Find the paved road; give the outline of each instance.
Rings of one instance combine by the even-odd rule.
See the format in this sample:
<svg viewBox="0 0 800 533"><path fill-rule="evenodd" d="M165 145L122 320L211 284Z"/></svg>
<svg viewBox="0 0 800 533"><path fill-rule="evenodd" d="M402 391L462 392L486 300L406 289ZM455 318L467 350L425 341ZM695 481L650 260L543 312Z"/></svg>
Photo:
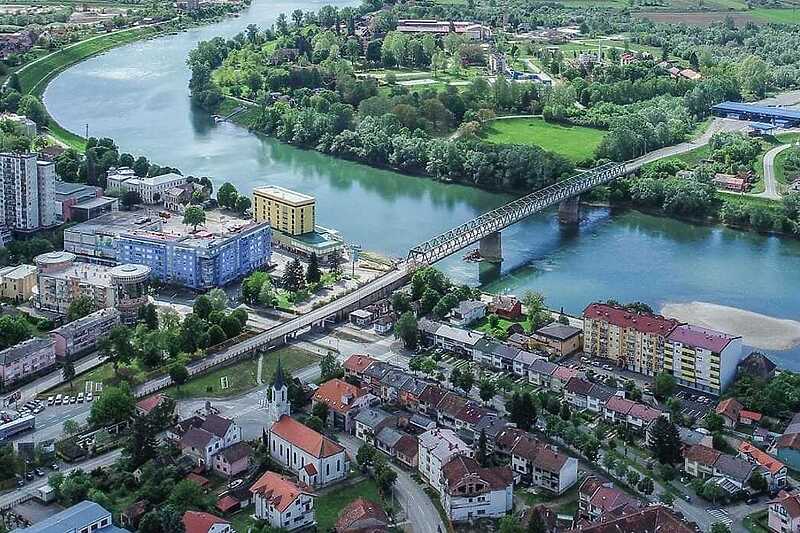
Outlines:
<svg viewBox="0 0 800 533"><path fill-rule="evenodd" d="M397 474L397 479L394 486L396 498L406 512L407 517L410 522L411 528L414 533L439 533L447 530L435 506L422 487L412 479L408 472L391 463L390 464ZM346 450L354 458L362 442L349 434L341 433L337 435L339 442Z"/></svg>
<svg viewBox="0 0 800 533"><path fill-rule="evenodd" d="M781 199L781 195L778 191L777 179L775 173L774 163L776 156L791 146L791 144L786 144L784 145L778 146L768 151L765 155L763 161L763 168L765 187L765 192L753 196L777 200Z"/></svg>
<svg viewBox="0 0 800 533"><path fill-rule="evenodd" d="M23 403L37 396L39 393L59 385L64 382L63 375L61 369L57 367L54 371L30 383L25 385L19 389L22 396L21 402ZM104 355L95 352L82 358L74 363L75 373L77 375L87 371L97 366L104 360Z"/></svg>

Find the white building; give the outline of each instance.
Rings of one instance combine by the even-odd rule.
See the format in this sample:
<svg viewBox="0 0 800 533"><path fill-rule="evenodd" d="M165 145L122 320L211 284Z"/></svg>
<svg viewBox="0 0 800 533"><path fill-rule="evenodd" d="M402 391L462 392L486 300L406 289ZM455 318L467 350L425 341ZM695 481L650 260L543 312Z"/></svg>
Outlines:
<svg viewBox="0 0 800 533"><path fill-rule="evenodd" d="M4 215L4 220L0 221L9 229L25 232L55 225L57 213L55 199L55 168L52 162L37 161L36 154L1 153L0 158L0 176L2 183L2 190L0 196L0 210Z"/></svg>
<svg viewBox="0 0 800 533"><path fill-rule="evenodd" d="M270 451L271 457L297 474L301 482L311 487L320 487L336 482L345 478L349 469L349 465L344 448L330 439L288 416L284 415L270 428Z"/></svg>
<svg viewBox="0 0 800 533"><path fill-rule="evenodd" d="M49 336L55 342L55 353L57 358L71 358L77 354L81 354L95 348L99 339L109 334L112 328L120 323L120 312L113 308L106 308L92 313L82 318L66 324L50 332Z"/></svg>
<svg viewBox="0 0 800 533"><path fill-rule="evenodd" d="M727 388L736 377L737 367L743 356L742 338L698 326L683 324L674 328L667 337L664 350L664 370L674 375L678 384L718 395Z"/></svg>
<svg viewBox="0 0 800 533"><path fill-rule="evenodd" d="M241 429L233 420L225 418L213 414L204 419L199 426L191 427L182 435L178 444L183 453L194 458L199 467L203 469L210 469L213 465L213 457L227 448L241 441L242 434Z"/></svg>
<svg viewBox="0 0 800 533"><path fill-rule="evenodd" d="M454 456L458 454L473 457L474 453L471 447L464 442L451 429L436 428L421 434L418 440L418 469L423 478L441 494L441 475L442 467Z"/></svg>
<svg viewBox="0 0 800 533"><path fill-rule="evenodd" d="M256 517L267 522L273 528L280 528L290 531L297 529L311 526L315 523L313 495L291 480L273 472L267 471L251 486L250 491L253 495Z"/></svg>
<svg viewBox="0 0 800 533"><path fill-rule="evenodd" d="M511 450L512 460L512 469L521 482L547 490L558 495L562 494L577 482L577 474L578 460L559 452L555 447L541 442L529 435L523 435L518 437Z"/></svg>
<svg viewBox="0 0 800 533"><path fill-rule="evenodd" d="M122 166L122 168L110 170L107 179L107 189L118 189L124 191L132 191L138 193L143 204L157 204L164 200L166 192L171 189L186 184L186 178L178 174L170 173L152 177L137 177L131 169Z"/></svg>
<svg viewBox="0 0 800 533"><path fill-rule="evenodd" d="M455 455L442 467L440 484L442 505L450 520L456 522L488 517L493 518L502 517L513 509L513 473L508 467L482 468L474 459L461 455Z"/></svg>

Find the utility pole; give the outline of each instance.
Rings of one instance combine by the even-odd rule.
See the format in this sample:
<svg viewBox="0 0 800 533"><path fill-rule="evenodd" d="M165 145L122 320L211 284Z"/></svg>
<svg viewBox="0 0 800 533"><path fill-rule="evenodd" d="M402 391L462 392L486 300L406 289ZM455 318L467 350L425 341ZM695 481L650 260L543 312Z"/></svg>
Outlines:
<svg viewBox="0 0 800 533"><path fill-rule="evenodd" d="M87 122L85 125L85 138L89 139L89 125Z"/></svg>

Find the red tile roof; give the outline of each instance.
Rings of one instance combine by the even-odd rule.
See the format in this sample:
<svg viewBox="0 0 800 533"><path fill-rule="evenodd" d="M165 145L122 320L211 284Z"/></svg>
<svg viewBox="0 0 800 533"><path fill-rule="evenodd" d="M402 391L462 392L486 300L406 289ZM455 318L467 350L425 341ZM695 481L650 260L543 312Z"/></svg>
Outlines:
<svg viewBox="0 0 800 533"><path fill-rule="evenodd" d="M782 505L789 516L793 519L800 517L800 494L796 493L791 493L781 490L776 498L768 503L776 503Z"/></svg>
<svg viewBox="0 0 800 533"><path fill-rule="evenodd" d="M164 396L159 393L154 395L150 396L139 401L136 405L137 409L147 414L148 414L164 400Z"/></svg>
<svg viewBox="0 0 800 533"><path fill-rule="evenodd" d="M746 456L769 471L773 475L777 473L785 467L784 463L775 458L746 441L742 441L738 449L739 453Z"/></svg>
<svg viewBox="0 0 800 533"><path fill-rule="evenodd" d="M712 467L721 454L718 450L701 445L692 445L684 451L684 457L691 462L695 462Z"/></svg>
<svg viewBox="0 0 800 533"><path fill-rule="evenodd" d="M225 512L229 511L240 504L239 500L228 494L222 497L216 502L216 506L220 511Z"/></svg>
<svg viewBox="0 0 800 533"><path fill-rule="evenodd" d="M369 356L365 355L353 354L343 364L344 368L349 371L358 374L362 373L367 368L376 360Z"/></svg>
<svg viewBox="0 0 800 533"><path fill-rule="evenodd" d="M209 513L194 511L186 511L182 518L186 533L207 533L214 524L227 524L231 523L226 520Z"/></svg>
<svg viewBox="0 0 800 533"><path fill-rule="evenodd" d="M735 422L738 421L740 412L744 406L734 398L729 398L722 401L717 405L715 410L717 414L727 417Z"/></svg>
<svg viewBox="0 0 800 533"><path fill-rule="evenodd" d="M210 414L205 420L201 426L201 428L223 439L234 422L231 419L225 418L215 414Z"/></svg>
<svg viewBox="0 0 800 533"><path fill-rule="evenodd" d="M418 456L418 441L416 437L406 434L405 433L395 445L395 450L400 454L406 457L411 458Z"/></svg>
<svg viewBox="0 0 800 533"><path fill-rule="evenodd" d="M687 324L676 326L668 337L670 341L693 347L706 349L714 353L721 353L729 343L737 337L713 330Z"/></svg>
<svg viewBox="0 0 800 533"><path fill-rule="evenodd" d="M431 406L436 407L447 393L447 391L435 385L430 385L425 388L419 398L420 402Z"/></svg>
<svg viewBox="0 0 800 533"><path fill-rule="evenodd" d="M308 491L288 478L267 470L250 488L250 492L254 494L260 494L281 513L287 509L301 494L311 494Z"/></svg>
<svg viewBox="0 0 800 533"><path fill-rule="evenodd" d="M562 365L558 365L551 376L558 379L563 382L567 382L571 379L577 376L580 372L576 369L573 369Z"/></svg>
<svg viewBox="0 0 800 533"><path fill-rule="evenodd" d="M610 398L609 399L606 404L606 409L623 415L627 415L636 404L634 402L615 395Z"/></svg>
<svg viewBox="0 0 800 533"><path fill-rule="evenodd" d="M335 525L335 531L338 533L346 533L366 530L371 531L386 529L389 523L389 519L382 507L378 504L370 500L359 497L348 505L340 512L339 517Z"/></svg>
<svg viewBox="0 0 800 533"><path fill-rule="evenodd" d="M676 326L680 324L677 320L664 317L659 315L641 314L635 313L623 308L600 303L591 303L584 311L583 316L587 318L606 321L620 327L628 329L634 329L638 332L667 336Z"/></svg>
<svg viewBox="0 0 800 533"><path fill-rule="evenodd" d="M539 449L533 463L536 468L553 473L559 473L569 458L569 457L562 453L558 452L547 446L542 446Z"/></svg>
<svg viewBox="0 0 800 533"><path fill-rule="evenodd" d="M194 472L191 472L186 475L186 480L191 481L201 487L205 487L210 483L208 479Z"/></svg>
<svg viewBox="0 0 800 533"><path fill-rule="evenodd" d="M599 523L581 527L580 531L587 533L644 533L648 532L669 533L695 533L694 528L680 518L674 513L663 505L655 505L634 513L625 514L621 517L605 520Z"/></svg>
<svg viewBox="0 0 800 533"><path fill-rule="evenodd" d="M522 433L516 441L512 449L512 454L532 462L535 460L539 450L542 446L541 442L529 435Z"/></svg>
<svg viewBox="0 0 800 533"><path fill-rule="evenodd" d="M740 419L748 419L752 421L757 422L762 419L762 414L757 412L742 409L739 414Z"/></svg>
<svg viewBox="0 0 800 533"><path fill-rule="evenodd" d="M655 420L662 415L662 412L659 410L640 403L635 403L631 408L628 414L629 416L638 418L643 420L647 422L651 422Z"/></svg>
<svg viewBox="0 0 800 533"><path fill-rule="evenodd" d="M283 415L278 421L274 423L271 429L271 433L296 446L302 449L313 456L319 458L328 457L344 451L343 447L321 434L295 420L289 416Z"/></svg>
<svg viewBox="0 0 800 533"><path fill-rule="evenodd" d="M456 485L468 478L478 480L485 482L489 490L502 490L513 483L513 474L510 468L506 467L485 468L481 467L475 459L460 454L452 457L448 462L443 465L441 470L445 485L449 489L454 489Z"/></svg>
<svg viewBox="0 0 800 533"><path fill-rule="evenodd" d="M366 390L358 387L339 379L333 379L324 383L318 388L313 397L314 401L325 403L332 410L341 414L346 414L353 408L352 404L355 399L366 394Z"/></svg>
<svg viewBox="0 0 800 533"><path fill-rule="evenodd" d="M790 448L800 450L800 433L787 433L782 435L777 439L776 444L776 448Z"/></svg>

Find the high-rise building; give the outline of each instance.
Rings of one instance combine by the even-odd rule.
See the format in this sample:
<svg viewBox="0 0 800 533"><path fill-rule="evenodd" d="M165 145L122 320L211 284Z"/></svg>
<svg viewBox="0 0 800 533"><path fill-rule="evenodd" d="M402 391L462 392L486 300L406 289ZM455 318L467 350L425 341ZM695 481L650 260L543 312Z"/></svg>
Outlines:
<svg viewBox="0 0 800 533"><path fill-rule="evenodd" d="M253 192L254 203L253 208L253 215L256 221L269 223L273 229L278 230L286 234L295 236L313 232L315 228L315 201L314 197L277 186L264 186L255 188Z"/></svg>
<svg viewBox="0 0 800 533"><path fill-rule="evenodd" d="M2 194L0 194L0 208L3 214L2 222L8 229L21 232L30 232L56 224L55 185L55 170L53 162L37 161L36 154L1 153L0 158L0 179L2 186Z"/></svg>

